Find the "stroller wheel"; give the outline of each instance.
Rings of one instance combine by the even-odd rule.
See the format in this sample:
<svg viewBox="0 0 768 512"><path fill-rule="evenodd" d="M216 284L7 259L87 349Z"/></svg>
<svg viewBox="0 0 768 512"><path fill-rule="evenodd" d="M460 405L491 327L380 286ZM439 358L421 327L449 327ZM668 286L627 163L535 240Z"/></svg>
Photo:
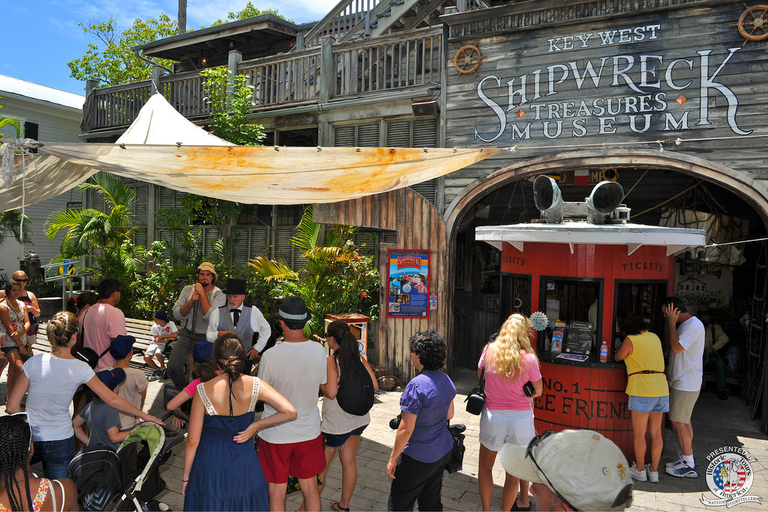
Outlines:
<svg viewBox="0 0 768 512"><path fill-rule="evenodd" d="M161 512L172 512L172 510L168 504L158 501L153 499L146 503L144 508L148 511Z"/></svg>

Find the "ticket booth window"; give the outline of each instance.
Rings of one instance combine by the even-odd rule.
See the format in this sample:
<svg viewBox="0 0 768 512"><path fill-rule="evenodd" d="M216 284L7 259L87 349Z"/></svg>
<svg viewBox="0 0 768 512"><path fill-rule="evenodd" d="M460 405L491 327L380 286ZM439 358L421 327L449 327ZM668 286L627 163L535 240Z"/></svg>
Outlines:
<svg viewBox="0 0 768 512"><path fill-rule="evenodd" d="M653 332L663 339L664 334L664 321L662 311L662 307L667 294L668 284L666 280L652 281L624 281L616 280L616 286L613 330L614 346L618 347L626 336L622 329L622 320L628 313L632 313L645 320L649 331Z"/></svg>
<svg viewBox="0 0 768 512"><path fill-rule="evenodd" d="M588 323L592 325L591 347L588 342L583 348L583 352L591 356L595 356L595 345L600 331L603 306L602 302L603 292L603 279L584 279L541 276L540 309L546 314L549 320L549 327L544 336L539 336L539 350L545 349L546 339L552 339L552 331L556 329L557 320L565 324L565 336L567 340L569 326L577 325L583 329L583 324Z"/></svg>

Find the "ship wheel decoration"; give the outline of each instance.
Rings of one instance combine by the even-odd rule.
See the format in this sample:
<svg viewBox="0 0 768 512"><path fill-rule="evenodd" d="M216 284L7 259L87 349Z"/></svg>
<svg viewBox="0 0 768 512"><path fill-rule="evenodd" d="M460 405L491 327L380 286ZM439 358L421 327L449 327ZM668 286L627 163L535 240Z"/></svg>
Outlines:
<svg viewBox="0 0 768 512"><path fill-rule="evenodd" d="M476 72L484 58L476 45L463 45L457 52L453 63L459 75L476 73Z"/></svg>
<svg viewBox="0 0 768 512"><path fill-rule="evenodd" d="M749 41L760 41L768 39L768 5L760 5L749 7L744 3L745 10L740 16L736 25L740 34L745 38L744 46Z"/></svg>

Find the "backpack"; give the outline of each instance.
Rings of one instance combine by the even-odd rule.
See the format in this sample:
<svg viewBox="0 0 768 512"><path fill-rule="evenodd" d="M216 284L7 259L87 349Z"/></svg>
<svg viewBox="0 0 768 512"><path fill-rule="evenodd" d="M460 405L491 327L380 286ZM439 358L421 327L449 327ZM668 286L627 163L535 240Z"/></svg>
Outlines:
<svg viewBox="0 0 768 512"><path fill-rule="evenodd" d="M340 379L336 399L342 410L350 414L360 416L364 415L372 408L374 401L374 391L373 382L365 366L359 358L356 362L344 370L344 375Z"/></svg>
<svg viewBox="0 0 768 512"><path fill-rule="evenodd" d="M70 462L67 469L67 477L73 480L78 491L78 501L83 510L92 511L100 511L105 510L111 500L123 492L121 463L114 449L101 445L91 447L87 447L79 451Z"/></svg>

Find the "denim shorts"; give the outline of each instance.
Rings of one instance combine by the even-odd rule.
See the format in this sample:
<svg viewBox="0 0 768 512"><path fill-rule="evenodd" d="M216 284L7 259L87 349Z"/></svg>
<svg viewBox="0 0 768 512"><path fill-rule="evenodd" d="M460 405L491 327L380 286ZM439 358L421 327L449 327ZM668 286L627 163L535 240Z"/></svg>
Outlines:
<svg viewBox="0 0 768 512"><path fill-rule="evenodd" d="M628 402L628 408L631 410L641 412L659 412L664 413L669 412L670 409L669 396L653 397L646 397L630 395Z"/></svg>
<svg viewBox="0 0 768 512"><path fill-rule="evenodd" d="M332 448L336 448L340 447L352 436L357 435L361 435L367 426L368 425L366 425L359 427L350 432L343 434L333 434L323 433L323 438L325 442L325 446Z"/></svg>
<svg viewBox="0 0 768 512"><path fill-rule="evenodd" d="M8 354L15 351L20 351L18 345L13 345L9 346L7 345L1 348L4 354Z"/></svg>
<svg viewBox="0 0 768 512"><path fill-rule="evenodd" d="M32 464L42 460L44 476L50 479L59 479L67 477L67 468L69 463L76 453L75 444L75 437L74 436L65 439L50 441L34 441L34 454L31 461Z"/></svg>

